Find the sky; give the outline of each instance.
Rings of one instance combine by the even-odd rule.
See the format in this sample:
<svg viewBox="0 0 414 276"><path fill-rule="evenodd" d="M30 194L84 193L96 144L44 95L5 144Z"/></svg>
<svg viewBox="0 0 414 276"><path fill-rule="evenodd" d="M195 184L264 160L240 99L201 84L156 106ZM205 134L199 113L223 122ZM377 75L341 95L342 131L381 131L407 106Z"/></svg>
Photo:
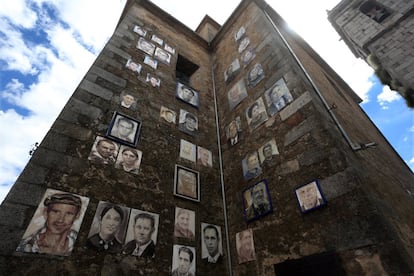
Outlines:
<svg viewBox="0 0 414 276"><path fill-rule="evenodd" d="M0 153L0 201L1 203L30 158L29 152L35 144L41 141L93 62L112 34L114 30L126 1L120 0L18 0L9 1L0 0L0 81ZM288 22L289 26L305 39L356 92L363 100L361 107L381 131L411 169L414 170L414 110L407 107L404 100L396 93L381 85L373 74L373 70L360 59L356 59L339 37L327 19L326 10L332 9L341 0L268 0L267 2ZM206 14L216 20L219 24L223 24L240 2L239 0L212 0L206 1L184 0L177 1L165 0L153 0L154 3L194 30Z"/></svg>

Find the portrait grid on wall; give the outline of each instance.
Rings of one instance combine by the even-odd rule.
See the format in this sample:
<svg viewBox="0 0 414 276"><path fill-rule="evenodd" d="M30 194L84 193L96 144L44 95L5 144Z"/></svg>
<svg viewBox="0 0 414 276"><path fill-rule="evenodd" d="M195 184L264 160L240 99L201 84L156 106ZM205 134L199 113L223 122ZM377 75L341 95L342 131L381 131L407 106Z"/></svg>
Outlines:
<svg viewBox="0 0 414 276"><path fill-rule="evenodd" d="M178 207L176 207L175 210L174 236L174 237L185 238L191 240L195 240L195 213L194 211Z"/></svg>
<svg viewBox="0 0 414 276"><path fill-rule="evenodd" d="M137 103L137 99L136 98L131 92L127 91L123 90L125 91L122 91L119 98L120 104L123 107L130 109L135 109Z"/></svg>
<svg viewBox="0 0 414 276"><path fill-rule="evenodd" d="M97 136L91 149L90 153L88 157L88 160L96 164L101 164L105 165L110 164L114 164L116 160L120 146L119 144L113 141L101 136Z"/></svg>
<svg viewBox="0 0 414 276"><path fill-rule="evenodd" d="M261 163L268 163L275 159L274 158L274 157L279 154L275 139L271 139L263 144L258 150Z"/></svg>
<svg viewBox="0 0 414 276"><path fill-rule="evenodd" d="M200 146L197 146L197 164L200 165L208 167L212 167L212 155L211 151Z"/></svg>
<svg viewBox="0 0 414 276"><path fill-rule="evenodd" d="M171 54L165 50L162 49L157 47L155 51L154 57L161 62L165 64L169 65L171 60Z"/></svg>
<svg viewBox="0 0 414 276"><path fill-rule="evenodd" d="M126 230L127 230L130 208L103 201L99 201L89 232L86 244L87 246L100 252L121 253L125 238Z"/></svg>
<svg viewBox="0 0 414 276"><path fill-rule="evenodd" d="M200 189L199 174L197 171L175 164L174 191L174 195L187 199L192 200L198 202L200 201Z"/></svg>
<svg viewBox="0 0 414 276"><path fill-rule="evenodd" d="M146 81L146 82L150 84L152 87L159 88L160 86L161 80L156 76L152 74L148 73L147 72Z"/></svg>
<svg viewBox="0 0 414 276"><path fill-rule="evenodd" d="M163 44L163 39L162 39L155 34L153 34L151 38L151 40L158 44L158 45L162 46Z"/></svg>
<svg viewBox="0 0 414 276"><path fill-rule="evenodd" d="M123 144L134 147L137 145L138 140L141 127L141 122L130 117L126 115L116 112L114 112L112 119L107 131L106 136Z"/></svg>
<svg viewBox="0 0 414 276"><path fill-rule="evenodd" d="M181 158L185 159L194 163L196 162L196 145L183 139L181 139L180 142L180 158Z"/></svg>
<svg viewBox="0 0 414 276"><path fill-rule="evenodd" d="M198 129L198 121L197 117L193 114L185 110L181 109L180 108L179 121L179 130L190 135L194 136L196 133Z"/></svg>
<svg viewBox="0 0 414 276"><path fill-rule="evenodd" d="M205 223L201 223L201 233L202 237L201 240L201 261L206 264L223 263L223 256L222 242L221 227L213 224Z"/></svg>
<svg viewBox="0 0 414 276"><path fill-rule="evenodd" d="M241 26L235 34L234 33L234 38L236 42L240 40L244 35L245 33L245 29L243 25L242 28Z"/></svg>
<svg viewBox="0 0 414 276"><path fill-rule="evenodd" d="M139 174L139 170L142 158L142 151L126 146L121 146L115 165L115 168L122 169L126 172L132 173L135 174Z"/></svg>
<svg viewBox="0 0 414 276"><path fill-rule="evenodd" d="M127 232L125 240L125 244L122 250L123 254L146 258L154 258L157 241L157 237L159 225L159 214L154 213L142 210L135 209L131 209Z"/></svg>
<svg viewBox="0 0 414 276"><path fill-rule="evenodd" d="M156 46L152 43L142 37L141 36L138 40L137 44L137 48L144 52L145 53L151 56L154 54L155 48Z"/></svg>
<svg viewBox="0 0 414 276"><path fill-rule="evenodd" d="M177 82L176 87L176 98L177 98L182 101L189 104L194 107L198 108L199 102L199 93L195 90L188 86L180 82Z"/></svg>
<svg viewBox="0 0 414 276"><path fill-rule="evenodd" d="M243 174L245 179L248 180L252 179L258 176L262 173L262 169L259 163L258 155L256 151L253 151L248 153L242 161Z"/></svg>
<svg viewBox="0 0 414 276"><path fill-rule="evenodd" d="M298 203L300 209L302 213L306 213L322 207L326 205L326 200L319 185L318 180L314 180L310 182L300 186L295 189L295 193Z"/></svg>
<svg viewBox="0 0 414 276"><path fill-rule="evenodd" d="M236 233L236 245L238 256L238 258L239 264L247 262L256 260L256 256L255 252L253 236L253 230L250 228L243 231Z"/></svg>
<svg viewBox="0 0 414 276"><path fill-rule="evenodd" d="M184 245L174 244L173 247L172 265L172 269L171 274L174 275L196 275L196 252L195 247Z"/></svg>
<svg viewBox="0 0 414 276"><path fill-rule="evenodd" d="M253 221L270 213L273 212L271 197L268 189L268 185L267 180L261 180L255 184L245 189L242 193L242 198L244 215L247 222Z"/></svg>
<svg viewBox="0 0 414 276"><path fill-rule="evenodd" d="M176 112L166 107L162 106L161 105L160 112L160 118L169 123L175 124L176 122Z"/></svg>
<svg viewBox="0 0 414 276"><path fill-rule="evenodd" d="M157 60L154 59L147 55L146 55L144 59L144 64L146 64L152 68L155 69L157 69L158 64Z"/></svg>
<svg viewBox="0 0 414 276"><path fill-rule="evenodd" d="M126 64L125 67L132 71L136 72L137 74L141 74L140 73L142 69L142 68L141 64L138 63L133 61L132 59L128 59Z"/></svg>
<svg viewBox="0 0 414 276"><path fill-rule="evenodd" d="M224 79L226 83L227 83L231 82L240 71L240 64L238 59L236 58L225 71L224 74Z"/></svg>
<svg viewBox="0 0 414 276"><path fill-rule="evenodd" d="M168 51L170 54L174 55L175 53L175 49L171 46L165 43L164 46L164 50Z"/></svg>
<svg viewBox="0 0 414 276"><path fill-rule="evenodd" d="M256 56L256 54L253 48L251 47L249 47L242 53L241 58L243 66L244 67L246 67Z"/></svg>
<svg viewBox="0 0 414 276"><path fill-rule="evenodd" d="M261 65L260 63L256 63L248 73L247 76L248 87L251 88L255 87L260 81L264 79L265 75Z"/></svg>
<svg viewBox="0 0 414 276"><path fill-rule="evenodd" d="M272 116L276 114L276 113L282 109L289 103L293 101L293 98L283 78L281 78L270 88L264 93L267 104L268 111L271 117Z"/></svg>
<svg viewBox="0 0 414 276"><path fill-rule="evenodd" d="M247 122L249 126L251 132L269 119L264 104L262 97L259 97L253 104L247 108L245 112L246 114Z"/></svg>
<svg viewBox="0 0 414 276"><path fill-rule="evenodd" d="M143 37L145 37L147 33L147 29L146 31L145 28L141 27L142 26L135 25L133 31L139 35Z"/></svg>
<svg viewBox="0 0 414 276"><path fill-rule="evenodd" d="M230 110L233 110L236 106L240 104L241 101L247 97L247 92L244 81L243 79L242 79L235 84L234 84L227 94L229 105Z"/></svg>
<svg viewBox="0 0 414 276"><path fill-rule="evenodd" d="M250 43L250 39L248 37L244 37L240 42L238 48L238 52L241 53L247 48L247 45L248 47Z"/></svg>
<svg viewBox="0 0 414 276"><path fill-rule="evenodd" d="M230 146L232 146L240 142L241 138L241 132L242 132L240 116L237 116L236 118L229 123L226 127L226 134L227 140Z"/></svg>
<svg viewBox="0 0 414 276"><path fill-rule="evenodd" d="M38 206L15 252L44 254L62 256L69 256L73 249L86 210L89 203L89 198L75 194L53 189L47 189Z"/></svg>

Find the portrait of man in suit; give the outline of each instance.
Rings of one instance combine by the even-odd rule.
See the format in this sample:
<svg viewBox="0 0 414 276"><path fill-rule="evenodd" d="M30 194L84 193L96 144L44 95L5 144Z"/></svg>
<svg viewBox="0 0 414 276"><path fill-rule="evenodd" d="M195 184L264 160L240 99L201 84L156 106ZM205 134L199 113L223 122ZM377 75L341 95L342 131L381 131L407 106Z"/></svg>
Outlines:
<svg viewBox="0 0 414 276"><path fill-rule="evenodd" d="M202 262L209 264L222 263L223 259L222 253L221 236L221 230L220 226L215 225L211 224L203 223L201 224L202 242Z"/></svg>

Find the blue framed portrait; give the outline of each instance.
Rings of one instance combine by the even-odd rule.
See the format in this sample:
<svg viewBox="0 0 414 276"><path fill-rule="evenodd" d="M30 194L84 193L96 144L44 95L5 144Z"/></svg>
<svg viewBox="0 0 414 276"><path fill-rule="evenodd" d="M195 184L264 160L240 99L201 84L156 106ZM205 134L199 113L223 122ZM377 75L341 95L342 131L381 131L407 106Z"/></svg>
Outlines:
<svg viewBox="0 0 414 276"><path fill-rule="evenodd" d="M305 184L299 186L295 188L295 193L298 204L301 212L303 213L307 213L325 206L327 203L326 199L323 193L319 184L318 180L315 179Z"/></svg>
<svg viewBox="0 0 414 276"><path fill-rule="evenodd" d="M273 207L271 198L270 193L268 187L268 183L266 179L263 179L243 190L242 195L243 208L245 220L249 222L256 220L273 212Z"/></svg>

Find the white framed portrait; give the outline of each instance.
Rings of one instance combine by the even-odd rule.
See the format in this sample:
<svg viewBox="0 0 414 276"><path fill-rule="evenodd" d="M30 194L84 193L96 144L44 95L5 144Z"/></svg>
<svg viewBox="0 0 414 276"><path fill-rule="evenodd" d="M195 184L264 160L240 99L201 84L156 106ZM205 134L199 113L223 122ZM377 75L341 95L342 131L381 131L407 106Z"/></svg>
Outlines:
<svg viewBox="0 0 414 276"><path fill-rule="evenodd" d="M138 73L136 74L140 74L140 73L142 69L142 65L136 62L131 59L128 59L125 65L126 68L132 71Z"/></svg>
<svg viewBox="0 0 414 276"><path fill-rule="evenodd" d="M266 101L269 114L272 116L274 115L281 110L288 104L293 101L293 98L283 78L281 78L276 82L267 90L264 93Z"/></svg>
<svg viewBox="0 0 414 276"><path fill-rule="evenodd" d="M250 39L247 37L243 37L240 42L238 48L238 52L241 53L246 49L249 44L250 46Z"/></svg>
<svg viewBox="0 0 414 276"><path fill-rule="evenodd" d="M139 174L142 157L142 151L139 150L128 146L121 146L115 165L115 168L120 169L124 170L123 171L135 174Z"/></svg>
<svg viewBox="0 0 414 276"><path fill-rule="evenodd" d="M250 70L246 76L249 89L250 88L255 87L260 81L264 79L265 75L262 67L260 63L256 63Z"/></svg>
<svg viewBox="0 0 414 276"><path fill-rule="evenodd" d="M199 175L198 171L193 170L189 168L176 164L175 168L174 187L174 195L180 197L194 201L199 202L200 200L200 188Z"/></svg>
<svg viewBox="0 0 414 276"><path fill-rule="evenodd" d="M135 25L133 29L134 32L143 37L145 37L147 33L147 31L144 27L136 25Z"/></svg>
<svg viewBox="0 0 414 276"><path fill-rule="evenodd" d="M152 68L155 69L157 69L158 63L158 61L147 55L146 55L144 59L144 64L146 64Z"/></svg>
<svg viewBox="0 0 414 276"><path fill-rule="evenodd" d="M262 124L268 120L268 116L266 110L262 97L260 97L251 105L247 108L245 112L248 124L251 132L257 128Z"/></svg>
<svg viewBox="0 0 414 276"><path fill-rule="evenodd" d="M201 260L205 265L219 264L223 263L223 255L222 240L221 227L217 225L201 222Z"/></svg>
<svg viewBox="0 0 414 276"><path fill-rule="evenodd" d="M239 264L256 260L256 256L254 244L253 234L253 230L250 228L237 233L236 234L236 245L238 257Z"/></svg>
<svg viewBox="0 0 414 276"><path fill-rule="evenodd" d="M207 149L200 146L197 146L197 164L200 165L207 167L212 167L212 155L211 151Z"/></svg>
<svg viewBox="0 0 414 276"><path fill-rule="evenodd" d="M138 40L137 44L137 48L147 54L151 56L154 54L155 48L156 47L155 45L144 38L142 37L141 36Z"/></svg>
<svg viewBox="0 0 414 276"><path fill-rule="evenodd" d="M173 244L172 264L172 268L171 275L196 275L196 251L195 247L192 247L187 245Z"/></svg>
<svg viewBox="0 0 414 276"><path fill-rule="evenodd" d="M161 62L165 64L169 65L171 60L171 54L165 50L161 49L162 48L157 47L155 51L154 57Z"/></svg>
<svg viewBox="0 0 414 276"><path fill-rule="evenodd" d="M199 93L195 90L190 87L189 86L177 81L176 86L176 98L184 102L189 104L194 107L198 108L199 102Z"/></svg>
<svg viewBox="0 0 414 276"><path fill-rule="evenodd" d="M114 141L98 135L95 139L89 155L87 159L93 163L98 164L104 165L113 164L114 164L119 151L120 145Z"/></svg>
<svg viewBox="0 0 414 276"><path fill-rule="evenodd" d="M181 238L185 238L191 240L195 240L195 212L191 210L178 207L176 207L175 210L174 236L175 237Z"/></svg>
<svg viewBox="0 0 414 276"><path fill-rule="evenodd" d="M176 112L171 109L168 108L164 106L161 106L160 111L160 118L164 121L168 123L175 124L176 122L176 116L177 116Z"/></svg>
<svg viewBox="0 0 414 276"><path fill-rule="evenodd" d="M234 38L236 42L240 40L245 34L246 31L244 26L241 26L234 35Z"/></svg>
<svg viewBox="0 0 414 276"><path fill-rule="evenodd" d="M174 55L175 53L175 48L174 48L168 44L166 42L164 45L164 50L168 51L170 54Z"/></svg>
<svg viewBox="0 0 414 276"><path fill-rule="evenodd" d="M272 139L267 141L260 147L258 151L259 153L260 161L263 165L263 163L268 163L274 160L275 158L279 153L276 143L275 139L274 138Z"/></svg>
<svg viewBox="0 0 414 276"><path fill-rule="evenodd" d="M119 98L120 102L120 105L125 108L131 109L135 109L137 102L137 100L135 96L129 91L123 90L125 91L122 91Z"/></svg>
<svg viewBox="0 0 414 276"><path fill-rule="evenodd" d="M156 76L150 73L147 73L146 79L146 83L150 84L151 86L155 88L159 88L160 86L161 80Z"/></svg>
<svg viewBox="0 0 414 276"><path fill-rule="evenodd" d="M243 174L245 179L248 180L258 177L262 172L262 169L260 165L258 155L256 151L252 151L252 152L247 153L245 157L242 161Z"/></svg>
<svg viewBox="0 0 414 276"><path fill-rule="evenodd" d="M228 91L227 96L230 110L232 110L238 105L242 102L241 101L247 97L247 92L245 84L243 79L242 79L237 82L237 83L233 85L231 89Z"/></svg>
<svg viewBox="0 0 414 276"><path fill-rule="evenodd" d="M194 163L196 162L196 145L183 139L181 139L180 142L180 158L181 158L185 159Z"/></svg>
<svg viewBox="0 0 414 276"><path fill-rule="evenodd" d="M225 71L224 74L224 79L226 83L227 83L231 82L240 71L240 63L237 57L229 66Z"/></svg>
<svg viewBox="0 0 414 276"><path fill-rule="evenodd" d="M197 133L198 127L198 118L193 114L185 110L181 109L180 108L179 121L179 130L183 132L193 136Z"/></svg>
<svg viewBox="0 0 414 276"><path fill-rule="evenodd" d="M256 56L256 54L253 48L251 47L249 47L243 52L241 56L241 60L243 65L243 67L247 67L250 63Z"/></svg>
<svg viewBox="0 0 414 276"><path fill-rule="evenodd" d="M241 122L240 116L237 116L236 118L229 123L226 127L226 135L228 143L231 146L233 146L240 142L242 137L241 135L242 131Z"/></svg>
<svg viewBox="0 0 414 276"><path fill-rule="evenodd" d="M153 34L151 38L151 40L158 44L158 45L162 46L164 42L162 41L164 40L155 34Z"/></svg>

